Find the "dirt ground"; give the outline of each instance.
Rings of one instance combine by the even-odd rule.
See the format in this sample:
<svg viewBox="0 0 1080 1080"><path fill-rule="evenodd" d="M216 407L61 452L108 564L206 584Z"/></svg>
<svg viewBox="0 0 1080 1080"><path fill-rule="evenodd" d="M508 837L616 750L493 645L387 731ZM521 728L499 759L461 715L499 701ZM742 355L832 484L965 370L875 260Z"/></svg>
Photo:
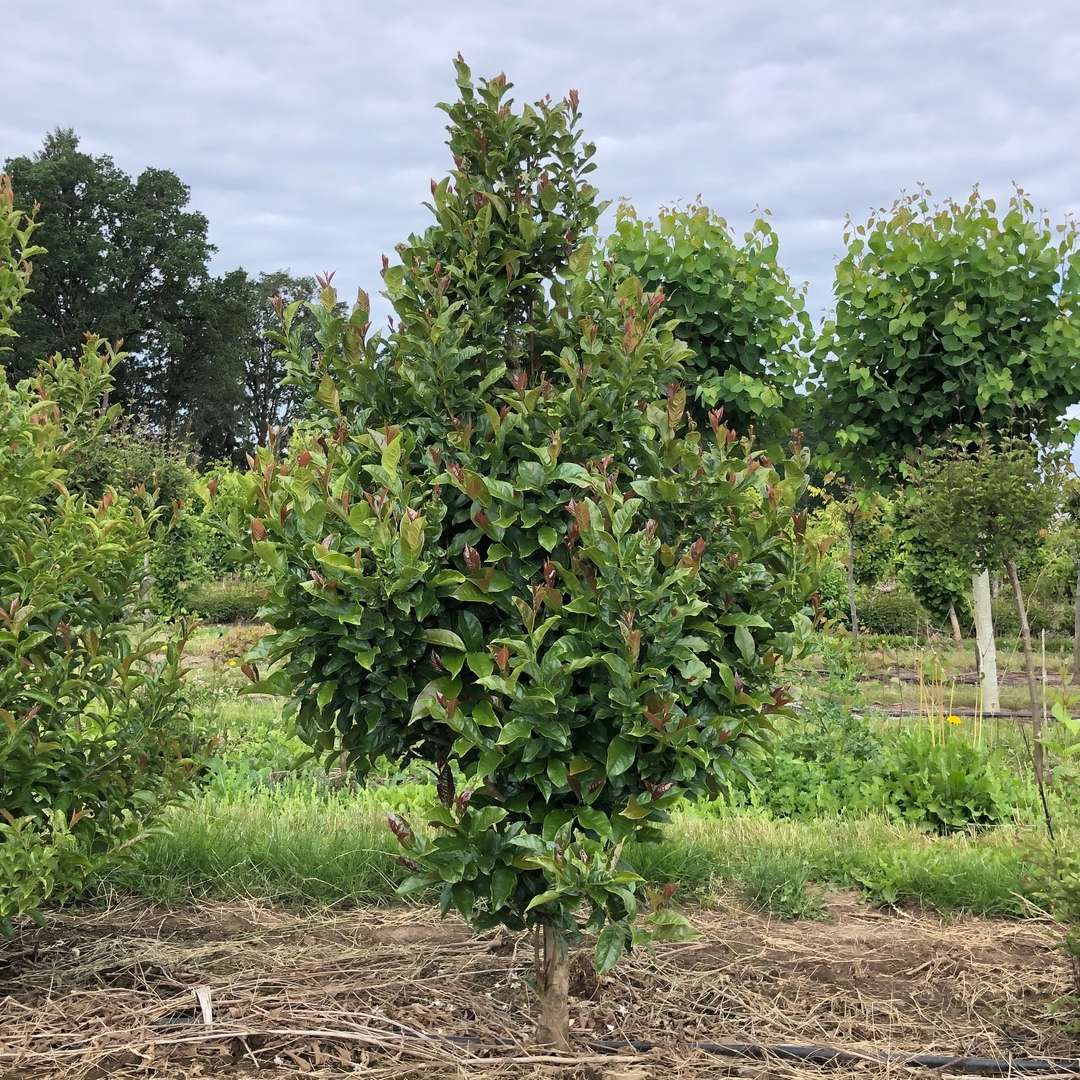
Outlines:
<svg viewBox="0 0 1080 1080"><path fill-rule="evenodd" d="M599 982L584 957L575 960L572 1007L576 1052L570 1059L530 1046L533 946L530 937L496 934L475 938L460 924L421 910L396 908L304 917L256 906L216 906L169 913L140 904L57 915L0 946L0 1078L289 1076L399 1078L510 1077L598 1080L734 1076L773 1077L911 1075L912 1069L872 1062L839 1070L781 1061L721 1058L694 1051L689 1042L816 1043L853 1050L927 1051L997 1057L1080 1056L1080 1040L1050 1015L1053 1000L1067 991L1068 973L1048 924L877 912L844 895L835 895L827 922L776 922L728 904L690 912L701 939L636 955ZM648 1040L658 1045L647 1053L611 1055L588 1045L589 1040Z"/></svg>

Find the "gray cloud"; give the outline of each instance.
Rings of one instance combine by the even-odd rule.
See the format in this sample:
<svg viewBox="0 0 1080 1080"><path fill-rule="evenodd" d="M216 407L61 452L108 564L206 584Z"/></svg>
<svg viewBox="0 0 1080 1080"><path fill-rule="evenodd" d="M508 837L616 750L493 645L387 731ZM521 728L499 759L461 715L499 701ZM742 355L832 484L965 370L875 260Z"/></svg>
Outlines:
<svg viewBox="0 0 1080 1080"><path fill-rule="evenodd" d="M808 280L814 314L826 308L844 213L860 216L922 180L937 194L964 195L975 182L997 194L1017 180L1056 217L1080 207L1074 136L1080 125L1080 34L1067 4L1048 2L914 0L900 7L839 0L806 4L742 1L675 3L478 0L400 5L324 0L317 5L275 0L221 2L36 0L7 16L4 61L6 107L0 115L0 157L34 151L49 128L72 125L91 152L107 152L132 173L149 164L172 168L191 186L193 203L208 215L219 268L336 270L346 294L359 284L375 291L380 254L425 223L428 179L446 171L442 115L431 106L455 93L450 58L460 48L478 75L506 70L520 99L580 89L588 133L599 145L597 181L606 196L629 198L643 213L698 194L740 228L758 205L772 210L784 260L796 280Z"/></svg>

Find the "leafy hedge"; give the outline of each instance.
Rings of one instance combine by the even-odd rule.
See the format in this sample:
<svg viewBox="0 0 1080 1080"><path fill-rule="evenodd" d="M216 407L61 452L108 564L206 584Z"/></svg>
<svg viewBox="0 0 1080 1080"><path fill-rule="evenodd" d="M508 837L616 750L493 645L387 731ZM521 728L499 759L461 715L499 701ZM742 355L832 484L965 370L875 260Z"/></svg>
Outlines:
<svg viewBox="0 0 1080 1080"><path fill-rule="evenodd" d="M932 626L936 624L915 597L905 588L897 588L888 592L871 589L857 590L857 604L860 627L872 633L912 636L925 632L929 619Z"/></svg>
<svg viewBox="0 0 1080 1080"><path fill-rule="evenodd" d="M255 579L235 577L200 583L191 588L184 597L184 605L191 612L212 623L225 623L251 621L255 619L259 610L269 600L269 590L265 582Z"/></svg>
<svg viewBox="0 0 1080 1080"><path fill-rule="evenodd" d="M1074 623L1074 606L1066 600L1056 602L1037 597L1025 600L1031 632L1037 635L1044 631L1049 635L1072 635ZM998 635L1018 635L1020 631L1019 618L1014 599L1004 592L992 601L992 608L995 631Z"/></svg>

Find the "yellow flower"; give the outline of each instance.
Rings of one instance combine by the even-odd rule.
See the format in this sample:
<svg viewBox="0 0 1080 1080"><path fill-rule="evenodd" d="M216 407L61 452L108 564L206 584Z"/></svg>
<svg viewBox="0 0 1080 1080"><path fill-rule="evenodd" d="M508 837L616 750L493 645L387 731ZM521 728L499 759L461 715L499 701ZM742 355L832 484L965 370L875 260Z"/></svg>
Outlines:
<svg viewBox="0 0 1080 1080"><path fill-rule="evenodd" d="M228 661L228 666L231 668L235 668L239 662L234 658L230 658Z"/></svg>
<svg viewBox="0 0 1080 1080"><path fill-rule="evenodd" d="M949 724L955 725L959 725L963 723L962 718L954 714L950 714L946 719Z"/></svg>

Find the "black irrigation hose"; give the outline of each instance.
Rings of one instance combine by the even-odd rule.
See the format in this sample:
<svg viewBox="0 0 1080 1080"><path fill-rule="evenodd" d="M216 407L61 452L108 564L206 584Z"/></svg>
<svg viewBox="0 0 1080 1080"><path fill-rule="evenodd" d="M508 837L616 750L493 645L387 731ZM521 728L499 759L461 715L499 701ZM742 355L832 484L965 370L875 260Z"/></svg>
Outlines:
<svg viewBox="0 0 1080 1080"><path fill-rule="evenodd" d="M845 1066L863 1065L869 1061L893 1065L943 1070L965 1075L1002 1077L1051 1073L1062 1075L1080 1075L1080 1058L1014 1058L1008 1059L940 1054L910 1054L880 1050L870 1050L859 1053L819 1045L697 1042L674 1044L670 1049L692 1050L712 1055L766 1060L772 1058L822 1065ZM666 1046L654 1041L628 1040L583 1040L581 1044L589 1049L616 1053L629 1050L643 1053ZM446 1035L435 1039L478 1048L512 1045L511 1040L453 1036Z"/></svg>
<svg viewBox="0 0 1080 1080"><path fill-rule="evenodd" d="M1080 1076L1080 1056L1072 1058L1018 1058L999 1059L977 1056L962 1056L943 1054L911 1054L882 1050L856 1052L816 1045L694 1041L668 1045L645 1040L610 1040L586 1039L580 1044L589 1049L615 1054L627 1051L646 1053L654 1049L687 1050L718 1056L764 1060L773 1058L827 1066L857 1066L871 1062L908 1067L944 1070L960 1075L1005 1077L1050 1074ZM518 1045L513 1039L458 1036L425 1032L413 1037L419 1042L430 1041L450 1043L479 1050L503 1049ZM156 1025L188 1025L194 1021L189 1014L176 1014L156 1020Z"/></svg>
<svg viewBox="0 0 1080 1080"><path fill-rule="evenodd" d="M947 1069L952 1072L970 1075L993 1076L1028 1075L1041 1073L1080 1074L1080 1058L1033 1059L1029 1058L997 1059L984 1057L937 1054L909 1054L878 1050L857 1053L824 1046L778 1044L691 1042L683 1046L713 1055L761 1059L774 1058L824 1065L850 1065L865 1064L867 1060L896 1065L937 1069ZM630 1048L644 1052L655 1047L655 1043L629 1040L625 1042L602 1040L587 1043L591 1048L616 1050Z"/></svg>

